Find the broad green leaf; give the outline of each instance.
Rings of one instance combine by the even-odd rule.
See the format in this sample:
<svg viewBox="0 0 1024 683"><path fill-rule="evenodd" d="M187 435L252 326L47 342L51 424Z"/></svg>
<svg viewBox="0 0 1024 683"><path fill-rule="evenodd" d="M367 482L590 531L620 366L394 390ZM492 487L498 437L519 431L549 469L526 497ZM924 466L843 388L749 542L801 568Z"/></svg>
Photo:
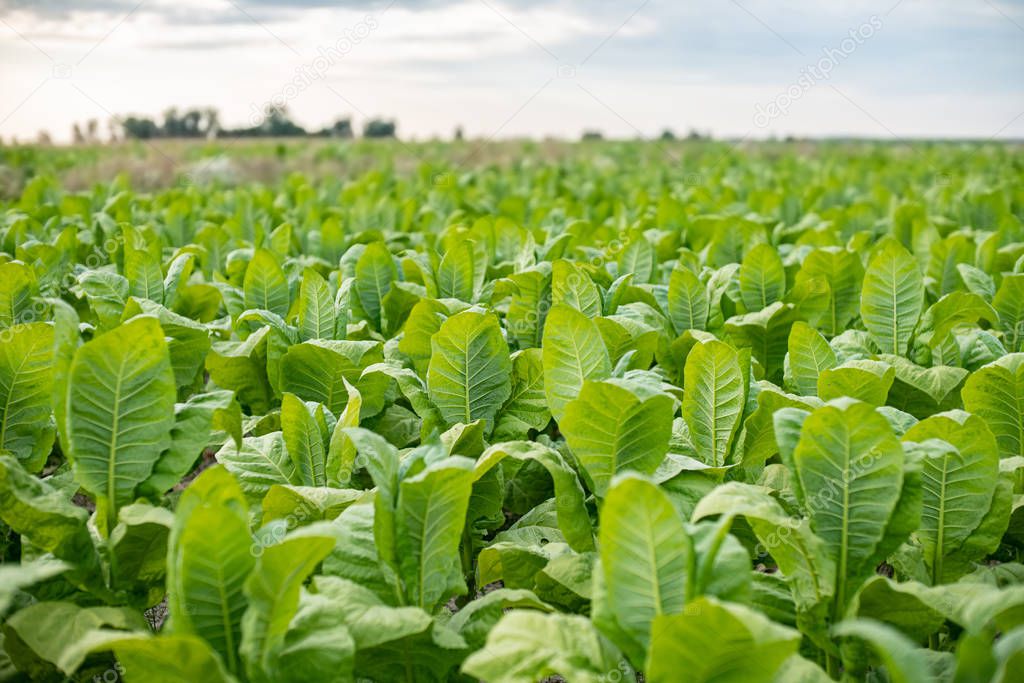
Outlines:
<svg viewBox="0 0 1024 683"><path fill-rule="evenodd" d="M983 418L999 443L1000 457L1024 456L1024 354L1010 354L979 369L968 377L961 392L965 409Z"/></svg>
<svg viewBox="0 0 1024 683"><path fill-rule="evenodd" d="M447 681L450 673L466 655L466 641L418 607L393 607L384 603L369 590L353 582L334 577L314 577L313 585L316 591L332 601L333 611L340 615L356 646L355 672L360 676L382 681L406 680Z"/></svg>
<svg viewBox="0 0 1024 683"><path fill-rule="evenodd" d="M811 252L804 260L796 277L796 285L818 278L823 278L829 285L829 299L828 308L822 317L820 324L822 331L831 337L841 333L857 314L860 301L860 291L864 270L857 255L849 250L835 247L825 247Z"/></svg>
<svg viewBox="0 0 1024 683"><path fill-rule="evenodd" d="M346 381L345 386L348 399L342 412L339 416L328 443L325 472L328 485L337 485L346 484L350 481L355 464L356 452L355 446L343 430L359 426L362 398L358 390Z"/></svg>
<svg viewBox="0 0 1024 683"><path fill-rule="evenodd" d="M552 305L561 304L571 306L591 319L602 314L602 303L600 294L596 285L584 269L570 261L559 259L552 263L551 296Z"/></svg>
<svg viewBox="0 0 1024 683"><path fill-rule="evenodd" d="M686 671L685 680L700 683L714 681L718 683L744 683L751 680L770 680L790 656L796 653L801 638L797 631L775 623L753 610L741 605L723 602L707 597L702 597L689 604L684 613L659 616L653 621L650 652L645 669L650 683L666 683L680 680L679 673Z"/></svg>
<svg viewBox="0 0 1024 683"><path fill-rule="evenodd" d="M304 340L315 339L334 339L336 326L336 314L333 300L327 283L313 268L308 268L303 271L299 292L298 326L300 334Z"/></svg>
<svg viewBox="0 0 1024 683"><path fill-rule="evenodd" d="M74 505L65 496L46 481L39 479L25 470L15 458L9 455L0 455L0 517L11 529L42 550L70 563L89 570L99 565L96 550L87 525L89 516L85 509Z"/></svg>
<svg viewBox="0 0 1024 683"><path fill-rule="evenodd" d="M598 380L607 378L611 372L611 365L608 353L596 324L574 308L564 305L552 306L545 323L542 356L544 375L544 385L548 406L556 421L561 420L568 403L578 395L586 379Z"/></svg>
<svg viewBox="0 0 1024 683"><path fill-rule="evenodd" d="M282 679L276 672L278 658L285 646L285 638L291 621L298 609L301 585L334 546L334 538L312 535L292 535L279 543L263 549L244 585L244 590L247 606L241 622L241 638L239 649L249 681L266 682Z"/></svg>
<svg viewBox="0 0 1024 683"><path fill-rule="evenodd" d="M53 364L55 335L53 326L38 322L16 325L0 333L0 449L12 452L30 472L35 472L42 468L53 446L55 427L51 414L51 400L54 384Z"/></svg>
<svg viewBox="0 0 1024 683"><path fill-rule="evenodd" d="M493 440L513 439L526 437L530 430L543 430L551 420L551 414L545 398L542 353L538 348L522 349L512 355L511 394L497 414Z"/></svg>
<svg viewBox="0 0 1024 683"><path fill-rule="evenodd" d="M390 252L383 242L374 242L367 245L355 266L355 275L354 294L360 308L372 325L379 330L382 326L382 311L384 299L398 275L397 268Z"/></svg>
<svg viewBox="0 0 1024 683"><path fill-rule="evenodd" d="M908 351L911 337L921 313L925 293L922 275L914 258L897 241L889 240L882 245L870 261L865 274L861 296L860 312L865 326L875 342L883 352L902 356Z"/></svg>
<svg viewBox="0 0 1024 683"><path fill-rule="evenodd" d="M819 377L823 371L831 369L838 364L835 353L821 334L809 325L801 321L797 321L792 326L788 341L788 368L792 386L800 394L806 396L816 396L817 392Z"/></svg>
<svg viewBox="0 0 1024 683"><path fill-rule="evenodd" d="M259 503L274 484L287 484L302 485L301 476L288 452L281 432L273 432L259 437L245 437L240 447L232 442L225 444L216 455L216 459L232 474L250 502Z"/></svg>
<svg viewBox="0 0 1024 683"><path fill-rule="evenodd" d="M836 604L841 608L851 596L857 580L874 570L874 565L867 566L883 537L885 527L897 504L903 482L903 450L885 419L869 405L862 402L843 400L814 410L804 421L793 455L795 472L805 493L804 502L813 531L824 540L826 556L835 562L837 579Z"/></svg>
<svg viewBox="0 0 1024 683"><path fill-rule="evenodd" d="M916 644L891 627L877 621L862 619L842 621L833 627L832 631L835 636L860 639L868 643L884 666L889 680L895 683L928 683L935 680L930 670L925 652L918 648ZM850 671L851 675L856 672Z"/></svg>
<svg viewBox="0 0 1024 683"><path fill-rule="evenodd" d="M22 597L21 592L37 583L42 582L66 572L71 569L71 565L59 560L50 558L37 560L30 563L7 563L0 566L0 617L5 616L10 606Z"/></svg>
<svg viewBox="0 0 1024 683"><path fill-rule="evenodd" d="M203 680L212 683L229 683L235 680L224 668L223 660L202 639L188 635L164 635L157 636L142 636L119 639L107 644L113 650L124 669L124 679L130 683L191 683L197 680Z"/></svg>
<svg viewBox="0 0 1024 683"><path fill-rule="evenodd" d="M456 243L446 251L438 267L436 275L437 297L456 299L467 302L473 302L475 298L474 293L474 269L475 259L473 242L467 240Z"/></svg>
<svg viewBox="0 0 1024 683"><path fill-rule="evenodd" d="M706 330L709 311L709 301L707 291L704 285L690 269L678 263L671 273L667 294L668 314L677 335L681 334L690 329Z"/></svg>
<svg viewBox="0 0 1024 683"><path fill-rule="evenodd" d="M9 261L0 264L0 329L8 328L18 323L31 321L26 319L30 312L32 298L37 294L38 286L32 269L24 263Z"/></svg>
<svg viewBox="0 0 1024 683"><path fill-rule="evenodd" d="M882 354L877 359L891 365L895 371L895 379L889 393L887 404L921 419L938 412L960 407L960 388L970 373L966 369L944 366L925 368L899 356Z"/></svg>
<svg viewBox="0 0 1024 683"><path fill-rule="evenodd" d="M651 636L651 624L658 615L681 613L687 598L687 583L697 578L689 575L694 553L691 540L667 495L654 484L633 474L618 478L608 491L602 506L599 542L603 588L593 607L595 625L638 666L645 661Z"/></svg>
<svg viewBox="0 0 1024 683"><path fill-rule="evenodd" d="M1024 273L1006 274L992 301L992 305L999 317L1000 328L1004 334L1004 343L1010 352L1024 351Z"/></svg>
<svg viewBox="0 0 1024 683"><path fill-rule="evenodd" d="M970 535L978 528L992 504L998 479L999 452L994 437L981 418L959 411L934 415L918 423L907 431L902 440L917 442L924 446L923 473L923 508L920 526L913 536L921 545L926 565L931 572L933 583L945 582L944 559L963 545Z"/></svg>
<svg viewBox="0 0 1024 683"><path fill-rule="evenodd" d="M295 466L295 470L302 484L310 486L326 486L327 442L327 426L321 404L306 404L293 394L285 393L282 402L281 415L282 431L286 447Z"/></svg>
<svg viewBox="0 0 1024 683"><path fill-rule="evenodd" d="M130 295L163 304L164 299L163 274L161 267L160 241L147 241L147 235L127 225L122 226L124 254L124 274L130 285Z"/></svg>
<svg viewBox="0 0 1024 683"><path fill-rule="evenodd" d="M505 320L509 334L518 344L521 349L540 347L547 314L551 306L551 271L545 262L536 267L510 275L508 279L512 284L514 289L509 304Z"/></svg>
<svg viewBox="0 0 1024 683"><path fill-rule="evenodd" d="M169 546L167 576L168 604L172 633L176 635L194 635L202 638L220 655L229 671L236 674L242 669L237 650L241 642L242 616L249 604L242 588L256 563L256 558L264 549L249 535L247 507L242 492L227 469L214 467L205 471L186 489L177 508Z"/></svg>
<svg viewBox="0 0 1024 683"><path fill-rule="evenodd" d="M474 476L477 482L507 456L522 461L535 460L549 473L554 485L554 501L558 526L569 546L580 554L594 549L593 532L585 504L584 492L577 475L558 452L539 443L527 441L515 441L496 444L483 453L476 464Z"/></svg>
<svg viewBox="0 0 1024 683"><path fill-rule="evenodd" d="M701 498L691 517L696 521L715 515L744 517L756 535L760 545L756 550L760 554L771 554L792 590L795 603L801 611L808 612L822 604L834 594L836 575L836 563L826 551L824 541L812 532L807 519L790 516L766 488L735 482L730 482L718 486Z"/></svg>
<svg viewBox="0 0 1024 683"><path fill-rule="evenodd" d="M485 646L468 657L461 668L463 673L491 683L532 683L556 675L574 683L597 683L607 680L609 675L614 674L624 677L633 675L631 668L623 661L614 646L602 637L586 617L556 613L552 614L519 609L508 612L489 633Z"/></svg>
<svg viewBox="0 0 1024 683"><path fill-rule="evenodd" d="M773 246L763 243L755 246L745 255L739 271L739 289L743 303L747 310L753 312L759 311L771 304L781 300L785 292L786 277L782 261Z"/></svg>
<svg viewBox="0 0 1024 683"><path fill-rule="evenodd" d="M599 496L605 495L614 475L620 471L632 470L651 475L661 462L668 450L675 404L673 399L667 394L650 391L641 385L625 380L610 379L601 381L586 380L578 396L567 404L560 427L573 454L582 467L592 490Z"/></svg>
<svg viewBox="0 0 1024 683"><path fill-rule="evenodd" d="M288 284L275 256L267 249L257 249L246 269L243 287L245 308L250 309L266 310L284 317L288 312L290 297Z"/></svg>
<svg viewBox="0 0 1024 683"><path fill-rule="evenodd" d="M383 407L383 394L388 379L368 380L365 384L360 381L364 369L383 360L382 349L378 342L346 340L310 340L290 347L281 359L281 392L291 392L303 400L321 403L333 414L339 414L348 402L347 385L353 385L360 389L363 402L361 408L364 415L373 415Z"/></svg>
<svg viewBox="0 0 1024 683"><path fill-rule="evenodd" d="M166 344L159 324L154 318L139 317L81 346L76 352L70 368L67 393L67 412L68 428L65 450L74 467L75 475L84 489L96 497L106 510L107 530L115 524L117 508L132 501L136 487L149 477L162 452L171 445L171 432L174 422L175 383Z"/></svg>
<svg viewBox="0 0 1024 683"><path fill-rule="evenodd" d="M511 379L512 365L507 347L496 318L492 315L473 311L465 311L447 319L432 339L432 353L427 374L427 388L431 399L449 425L484 420L489 430L500 407L511 394Z"/></svg>
<svg viewBox="0 0 1024 683"><path fill-rule="evenodd" d="M442 602L455 595L463 594L466 590L458 550L472 487L473 475L473 460L460 456L452 456L429 466L417 475L403 480L399 485L397 504L396 545L400 571L411 603L429 611Z"/></svg>
<svg viewBox="0 0 1024 683"><path fill-rule="evenodd" d="M51 602L37 602L13 614L6 622L4 628L17 634L18 638L38 656L54 665L67 676L73 675L86 658L90 649L82 646L96 630L103 628L120 629L122 634L145 629L147 624L139 613L128 608L98 606L82 607L70 602L55 601Z"/></svg>
<svg viewBox="0 0 1024 683"><path fill-rule="evenodd" d="M685 389L682 407L682 415L688 426L698 457L704 462L713 466L722 466L728 463L733 441L739 428L746 399L746 371L740 354L727 344L715 340L696 344L687 357L684 374Z"/></svg>
<svg viewBox="0 0 1024 683"><path fill-rule="evenodd" d="M827 401L843 397L855 398L877 407L885 404L895 378L895 371L889 364L879 361L854 359L821 372L818 379L817 394L821 399Z"/></svg>

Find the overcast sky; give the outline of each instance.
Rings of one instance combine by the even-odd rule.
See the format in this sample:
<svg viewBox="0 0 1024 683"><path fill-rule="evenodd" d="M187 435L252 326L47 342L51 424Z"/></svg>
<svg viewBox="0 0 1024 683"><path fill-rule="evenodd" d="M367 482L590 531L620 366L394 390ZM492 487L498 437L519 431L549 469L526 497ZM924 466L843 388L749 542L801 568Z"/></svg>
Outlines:
<svg viewBox="0 0 1024 683"><path fill-rule="evenodd" d="M432 0L384 2L251 0L0 0L0 137L30 139L46 128L59 140L69 139L71 122L129 114L157 115L169 106L216 106L226 126L247 126L267 102L285 102L299 123L316 128L349 113L357 123L376 114L397 118L402 137L450 136L458 124L472 137L577 136L585 129L597 129L612 137L654 136L668 126L680 134L692 128L732 137L857 135L884 138L933 136L1024 138L1024 0L784 0L621 0Z"/></svg>

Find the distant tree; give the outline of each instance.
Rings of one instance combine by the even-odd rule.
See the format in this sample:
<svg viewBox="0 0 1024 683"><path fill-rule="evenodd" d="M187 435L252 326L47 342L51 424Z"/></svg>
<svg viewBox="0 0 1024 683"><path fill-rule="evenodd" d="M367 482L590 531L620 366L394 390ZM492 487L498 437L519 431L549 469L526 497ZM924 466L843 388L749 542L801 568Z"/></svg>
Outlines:
<svg viewBox="0 0 1024 683"><path fill-rule="evenodd" d="M594 141L603 140L604 138L603 134L597 130L585 130L582 135L582 141Z"/></svg>
<svg viewBox="0 0 1024 683"><path fill-rule="evenodd" d="M37 136L37 144L41 146L52 146L52 140L50 134L44 130L40 130Z"/></svg>
<svg viewBox="0 0 1024 683"><path fill-rule="evenodd" d="M457 126L454 132L454 140L459 141L464 140L464 131L462 126Z"/></svg>
<svg viewBox="0 0 1024 683"><path fill-rule="evenodd" d="M338 118L332 125L323 129L319 134L328 137L334 137L346 139L351 139L354 135L351 117Z"/></svg>
<svg viewBox="0 0 1024 683"><path fill-rule="evenodd" d="M98 130L99 130L99 124L97 119L89 119L86 124L87 128L86 137L89 144L96 144L100 142Z"/></svg>
<svg viewBox="0 0 1024 683"><path fill-rule="evenodd" d="M125 139L126 138L145 140L160 136L162 132L161 128L152 119L145 117L129 116L123 120L121 125Z"/></svg>
<svg viewBox="0 0 1024 683"><path fill-rule="evenodd" d="M672 141L676 139L674 132L671 129L667 128L663 130L659 138L663 141Z"/></svg>
<svg viewBox="0 0 1024 683"><path fill-rule="evenodd" d="M72 130L72 139L73 143L77 145L85 143L85 137L78 123L74 123Z"/></svg>
<svg viewBox="0 0 1024 683"><path fill-rule="evenodd" d="M366 122L363 129L363 136L366 138L393 138L396 134L396 123L392 120L388 120L376 118Z"/></svg>

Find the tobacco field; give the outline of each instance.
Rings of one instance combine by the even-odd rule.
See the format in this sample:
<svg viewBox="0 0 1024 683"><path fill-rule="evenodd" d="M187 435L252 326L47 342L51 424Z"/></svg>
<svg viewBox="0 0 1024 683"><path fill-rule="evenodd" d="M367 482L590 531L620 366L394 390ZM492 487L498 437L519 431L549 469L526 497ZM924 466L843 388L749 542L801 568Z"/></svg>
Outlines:
<svg viewBox="0 0 1024 683"><path fill-rule="evenodd" d="M125 175L73 190L41 162L0 209L0 681L127 681L149 683L379 682L598 683L1020 681L1024 660L1024 157L1015 146L952 144L698 145L583 143L554 159L524 151L513 163L445 164L442 147L411 167L394 163L382 142L376 167L332 175L295 172L272 182L188 182L141 190Z"/></svg>

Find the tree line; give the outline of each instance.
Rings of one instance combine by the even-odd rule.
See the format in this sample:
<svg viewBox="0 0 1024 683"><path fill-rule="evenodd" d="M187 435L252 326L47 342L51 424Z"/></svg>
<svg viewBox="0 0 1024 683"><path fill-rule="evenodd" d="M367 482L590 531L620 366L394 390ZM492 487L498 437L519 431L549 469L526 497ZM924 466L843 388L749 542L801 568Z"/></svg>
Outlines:
<svg viewBox="0 0 1024 683"><path fill-rule="evenodd" d="M308 130L293 120L285 105L268 105L250 127L230 128L222 126L218 110L213 107L180 109L174 107L167 109L160 119L146 116L131 115L124 117L113 117L108 126L111 139L202 138L315 137L355 138L355 131L351 117L340 117L328 126L318 129ZM366 138L384 138L395 137L397 125L394 120L375 118L363 123L362 136ZM75 123L71 134L75 143L90 143L99 142L99 124L94 118L82 125Z"/></svg>

